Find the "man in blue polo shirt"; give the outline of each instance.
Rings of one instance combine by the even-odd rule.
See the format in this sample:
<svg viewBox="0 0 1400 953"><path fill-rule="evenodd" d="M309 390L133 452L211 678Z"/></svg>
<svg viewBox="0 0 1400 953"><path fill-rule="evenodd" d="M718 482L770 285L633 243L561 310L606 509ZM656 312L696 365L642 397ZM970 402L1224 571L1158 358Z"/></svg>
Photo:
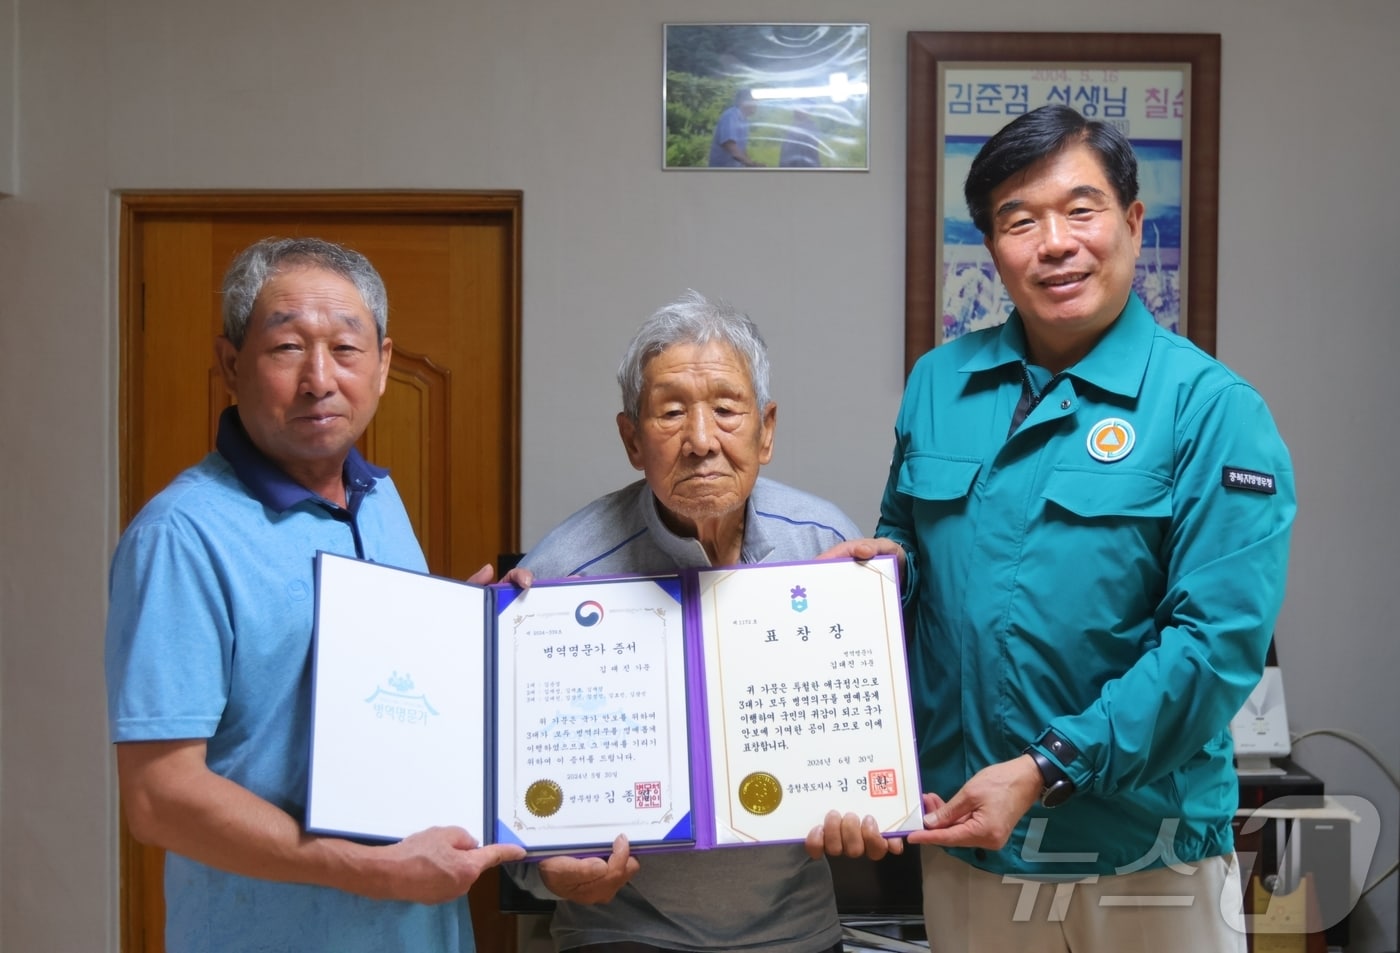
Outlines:
<svg viewBox="0 0 1400 953"><path fill-rule="evenodd" d="M424 557L392 480L353 449L384 392L391 356L384 283L360 254L314 238L261 241L238 255L224 280L224 335L215 343L219 366L236 403L220 419L215 451L173 481L144 507L123 534L112 563L105 652L110 730L116 748L122 806L134 837L168 850L165 867L166 948L172 952L291 951L465 953L475 948L465 894L484 869L524 855L517 846L482 847L461 828L432 828L385 847L305 834L302 825L307 788L314 555L319 549L426 572ZM488 566L473 581L490 582Z"/></svg>
<svg viewBox="0 0 1400 953"><path fill-rule="evenodd" d="M713 133L708 162L709 166L722 168L755 167L763 164L752 159L748 153L749 121L756 111L757 105L750 90L741 89L736 92L733 104L721 113Z"/></svg>
<svg viewBox="0 0 1400 953"><path fill-rule="evenodd" d="M1016 310L1005 325L958 338L920 358L907 383L876 539L841 544L827 555L894 553L905 559L913 684L928 828L907 838L923 846L924 908L932 950L1138 951L1245 950L1230 821L1239 803L1228 724L1260 677L1282 597L1295 504L1292 462L1263 400L1248 383L1185 339L1160 329L1132 289L1144 218L1132 148L1116 127L1049 105L1021 116L988 140L970 167L965 188L969 208Z"/></svg>

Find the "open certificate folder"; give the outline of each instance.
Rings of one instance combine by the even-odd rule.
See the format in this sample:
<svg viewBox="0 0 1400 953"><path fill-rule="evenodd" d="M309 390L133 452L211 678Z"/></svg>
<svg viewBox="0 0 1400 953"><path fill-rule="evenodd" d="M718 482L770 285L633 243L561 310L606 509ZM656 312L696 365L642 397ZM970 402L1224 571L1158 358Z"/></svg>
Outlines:
<svg viewBox="0 0 1400 953"><path fill-rule="evenodd" d="M871 815L891 835L923 826L895 563L892 557L693 570L669 575L596 577L536 582L530 590L479 586L322 553L318 555L316 627L313 655L313 734L306 827L315 832L393 840L432 825L459 824L483 842L517 842L533 855L606 852L620 832L639 850L800 841L832 809Z"/></svg>

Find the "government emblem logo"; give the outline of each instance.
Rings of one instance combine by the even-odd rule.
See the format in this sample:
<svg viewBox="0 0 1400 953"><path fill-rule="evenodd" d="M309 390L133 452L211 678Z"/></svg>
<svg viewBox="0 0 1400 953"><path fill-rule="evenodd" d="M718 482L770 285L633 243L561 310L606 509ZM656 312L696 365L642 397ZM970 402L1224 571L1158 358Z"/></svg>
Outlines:
<svg viewBox="0 0 1400 953"><path fill-rule="evenodd" d="M1108 463L1115 462L1127 456L1135 445L1135 433L1133 427L1127 421L1120 418L1107 418L1098 422L1091 428L1087 440L1087 450L1094 459Z"/></svg>

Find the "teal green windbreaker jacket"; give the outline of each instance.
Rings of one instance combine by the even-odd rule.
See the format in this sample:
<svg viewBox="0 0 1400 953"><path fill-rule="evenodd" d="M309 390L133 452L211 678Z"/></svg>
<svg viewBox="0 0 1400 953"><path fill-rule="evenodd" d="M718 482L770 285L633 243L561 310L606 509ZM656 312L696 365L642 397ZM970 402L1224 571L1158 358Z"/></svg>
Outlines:
<svg viewBox="0 0 1400 953"><path fill-rule="evenodd" d="M1041 400L1011 436L1007 433L1021 392L1026 348L1021 319L938 346L919 361L910 376L896 426L896 445L876 534L898 541L910 556L906 587L911 669L924 789L949 798L980 768L1014 758L1052 728L1080 752L1063 767L1078 789L1074 797L1054 810L1034 806L1003 850L956 850L952 853L990 872L1045 877L1122 873L1229 852L1238 794L1228 724L1260 677L1283 595L1295 496L1291 461L1263 399L1249 384L1184 338L1161 329L1136 295L1088 356L1047 384Z"/></svg>

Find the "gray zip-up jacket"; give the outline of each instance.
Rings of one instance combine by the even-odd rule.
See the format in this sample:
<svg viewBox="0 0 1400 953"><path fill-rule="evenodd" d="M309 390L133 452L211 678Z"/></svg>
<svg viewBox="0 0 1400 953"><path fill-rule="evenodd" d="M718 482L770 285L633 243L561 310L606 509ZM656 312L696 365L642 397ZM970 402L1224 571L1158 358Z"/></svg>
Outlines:
<svg viewBox="0 0 1400 953"><path fill-rule="evenodd" d="M596 943L632 940L665 948L762 951L766 953L815 953L829 949L841 939L829 867L824 860L811 860L801 844L639 854L640 869L610 902L592 906L558 901L551 929L560 950ZM699 542L670 532L658 515L654 496L644 481L637 481L584 507L547 534L521 561L539 579L579 575L662 572L710 565ZM839 542L862 535L854 523L832 503L761 477L747 502L742 557L744 563L809 560ZM547 897L534 865L511 865L511 874L533 893Z"/></svg>

